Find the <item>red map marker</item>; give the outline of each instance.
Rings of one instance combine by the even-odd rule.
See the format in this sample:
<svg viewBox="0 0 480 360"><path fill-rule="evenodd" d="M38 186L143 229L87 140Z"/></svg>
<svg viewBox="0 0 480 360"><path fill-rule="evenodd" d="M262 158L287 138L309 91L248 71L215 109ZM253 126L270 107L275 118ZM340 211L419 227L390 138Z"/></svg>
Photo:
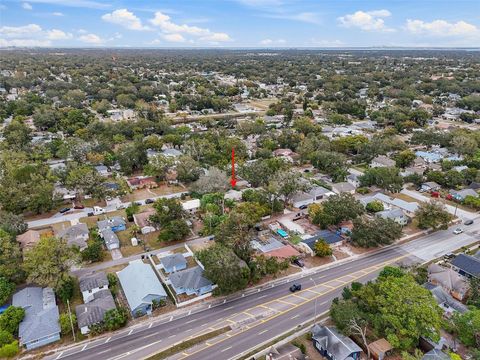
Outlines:
<svg viewBox="0 0 480 360"><path fill-rule="evenodd" d="M235 152L233 147L232 149L232 171L231 180L230 182L232 186L232 188L235 187L237 180L236 182L235 175Z"/></svg>

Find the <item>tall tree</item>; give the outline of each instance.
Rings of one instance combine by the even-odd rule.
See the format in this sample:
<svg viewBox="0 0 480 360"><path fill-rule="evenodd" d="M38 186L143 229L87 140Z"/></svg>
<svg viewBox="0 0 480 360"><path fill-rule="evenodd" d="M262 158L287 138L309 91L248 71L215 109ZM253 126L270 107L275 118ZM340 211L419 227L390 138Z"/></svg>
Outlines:
<svg viewBox="0 0 480 360"><path fill-rule="evenodd" d="M73 249L69 247L64 239L60 239L53 237L44 237L31 249L25 252L24 258L23 267L27 274L28 281L43 286L48 286L56 289L63 279L67 278L71 267L78 259L78 255Z"/></svg>
<svg viewBox="0 0 480 360"><path fill-rule="evenodd" d="M418 222L418 227L422 229L426 229L431 228L434 230L441 229L447 229L449 223L453 217L446 209L444 205L436 201L433 200L427 203L422 203L417 210L415 214L416 218Z"/></svg>

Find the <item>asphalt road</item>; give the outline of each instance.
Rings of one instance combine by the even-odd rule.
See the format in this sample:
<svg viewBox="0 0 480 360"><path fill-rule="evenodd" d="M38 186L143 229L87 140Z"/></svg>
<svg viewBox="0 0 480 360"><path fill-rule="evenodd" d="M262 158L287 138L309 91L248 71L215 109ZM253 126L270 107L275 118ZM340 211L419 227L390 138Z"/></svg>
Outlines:
<svg viewBox="0 0 480 360"><path fill-rule="evenodd" d="M97 360L142 359L169 347L174 344L213 330L231 326L232 330L228 333L180 354L177 358L200 359L211 358L214 353L216 360L229 359L307 320L312 318L316 305L318 313L328 310L331 300L340 294L344 286L353 281L367 281L375 277L384 265L394 261L409 262L424 262L476 242L480 231L480 223L478 219L464 234L453 235L451 229L434 233L406 244L387 248L377 253L350 261L306 277L300 281L303 287L302 292L291 295L288 289L291 283L272 287L255 294L227 302L203 311L189 315L145 324L127 328L108 337L102 337L90 343L78 346L44 357L48 359L93 359Z"/></svg>

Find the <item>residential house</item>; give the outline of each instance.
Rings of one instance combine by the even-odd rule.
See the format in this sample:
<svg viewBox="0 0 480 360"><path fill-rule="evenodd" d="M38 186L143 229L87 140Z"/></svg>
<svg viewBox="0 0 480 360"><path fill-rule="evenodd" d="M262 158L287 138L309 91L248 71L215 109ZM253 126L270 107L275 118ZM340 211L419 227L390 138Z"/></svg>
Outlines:
<svg viewBox="0 0 480 360"><path fill-rule="evenodd" d="M472 256L464 254L459 254L451 263L452 267L462 275L468 278L476 277L480 279L480 260Z"/></svg>
<svg viewBox="0 0 480 360"><path fill-rule="evenodd" d="M231 189L225 193L224 198L236 201L240 201L242 198L242 191L238 191L233 189Z"/></svg>
<svg viewBox="0 0 480 360"><path fill-rule="evenodd" d="M101 231L105 229L109 228L114 232L116 232L126 230L126 223L124 219L119 216L115 216L104 220L101 220L97 222L98 229Z"/></svg>
<svg viewBox="0 0 480 360"><path fill-rule="evenodd" d="M142 234L144 235L153 232L157 230L153 223L150 221L150 217L155 214L155 210L153 209L148 209L147 211L133 215L134 223L139 227Z"/></svg>
<svg viewBox="0 0 480 360"><path fill-rule="evenodd" d="M277 347L273 346L270 349L268 353L265 357L266 360L304 360L307 358L302 353L299 347L295 346L290 343L287 343Z"/></svg>
<svg viewBox="0 0 480 360"><path fill-rule="evenodd" d="M171 255L166 256L159 258L161 266L167 274L168 273L172 273L174 272L183 270L187 268L187 262L183 254L173 254Z"/></svg>
<svg viewBox="0 0 480 360"><path fill-rule="evenodd" d="M431 283L428 283L423 286L431 292L435 300L443 311L446 318L450 318L455 312L464 313L468 311L467 307L459 301L454 298L446 291L439 285L435 285Z"/></svg>
<svg viewBox="0 0 480 360"><path fill-rule="evenodd" d="M82 222L77 224L69 227L58 232L58 237L66 240L68 245L78 247L82 251L87 248L87 242L89 238L89 233L88 226Z"/></svg>
<svg viewBox="0 0 480 360"><path fill-rule="evenodd" d="M295 248L290 245L285 245L281 247L280 248L274 249L264 253L265 256L270 257L274 257L278 259L290 259L293 257L298 257L300 254Z"/></svg>
<svg viewBox="0 0 480 360"><path fill-rule="evenodd" d="M310 255L315 255L315 246L316 242L322 239L331 246L339 246L343 243L344 239L340 234L329 230L322 230L311 236L309 235L304 237L302 241L298 245L302 246Z"/></svg>
<svg viewBox="0 0 480 360"><path fill-rule="evenodd" d="M411 167L407 167L402 171L400 173L401 176L404 177L415 175L423 176L425 169L422 167L417 166L413 166Z"/></svg>
<svg viewBox="0 0 480 360"><path fill-rule="evenodd" d="M158 184L153 176L135 176L137 177L128 178L127 180L127 184L129 188L133 190L147 188L149 189L158 187Z"/></svg>
<svg viewBox="0 0 480 360"><path fill-rule="evenodd" d="M305 207L311 204L315 201L313 197L309 194L305 192L298 192L293 196L292 201L292 206L296 208Z"/></svg>
<svg viewBox="0 0 480 360"><path fill-rule="evenodd" d="M414 154L418 157L422 158L427 164L436 163L440 162L444 157L444 155L437 152L418 151Z"/></svg>
<svg viewBox="0 0 480 360"><path fill-rule="evenodd" d="M99 175L106 177L108 177L110 174L110 172L107 166L103 165L97 165L99 166L95 166L95 169Z"/></svg>
<svg viewBox="0 0 480 360"><path fill-rule="evenodd" d="M34 349L51 343L60 340L59 310L56 303L54 291L50 288L32 287L26 287L13 295L12 301L12 305L16 307L22 307L25 311L25 316L20 324L18 333L20 345L24 347L28 350Z"/></svg>
<svg viewBox="0 0 480 360"><path fill-rule="evenodd" d="M167 296L165 290L160 282L151 266L139 260L134 260L129 263L129 265L117 273L119 280L132 313L133 317L141 316L145 314L150 314L152 310L152 306L154 301L166 300Z"/></svg>
<svg viewBox="0 0 480 360"><path fill-rule="evenodd" d="M211 292L212 290L213 283L203 275L204 271L200 266L196 266L188 269L172 273L169 277L169 281L177 294L195 295L199 296Z"/></svg>
<svg viewBox="0 0 480 360"><path fill-rule="evenodd" d="M479 195L475 190L466 188L468 189L458 190L460 191L451 190L450 193L455 200L460 201L464 201L467 196L471 196L477 198Z"/></svg>
<svg viewBox="0 0 480 360"><path fill-rule="evenodd" d="M469 287L467 283L464 278L455 271L449 268L444 267L434 263L428 266L428 276L429 282L435 285L439 285L456 299L460 301L463 301L468 293Z"/></svg>
<svg viewBox="0 0 480 360"><path fill-rule="evenodd" d="M346 179L348 183L355 187L356 188L360 187L361 183L360 184L359 176L356 174L352 174L352 173L348 175Z"/></svg>
<svg viewBox="0 0 480 360"><path fill-rule="evenodd" d="M334 183L332 186L332 189L334 193L338 194L345 193L355 194L356 190L356 188L351 184L347 182L342 182L338 183Z"/></svg>
<svg viewBox="0 0 480 360"><path fill-rule="evenodd" d="M191 215L195 214L200 207L200 200L198 199L194 199L183 202L182 205L183 209Z"/></svg>
<svg viewBox="0 0 480 360"><path fill-rule="evenodd" d="M340 235L343 235L350 236L352 232L354 227L353 222L352 220L345 220L338 224L338 230L340 231Z"/></svg>
<svg viewBox="0 0 480 360"><path fill-rule="evenodd" d="M273 155L276 157L280 157L284 159L289 162L294 162L297 158L298 160L299 155L290 149L277 149L273 151Z"/></svg>
<svg viewBox="0 0 480 360"><path fill-rule="evenodd" d="M75 311L77 319L77 324L82 334L87 334L90 332L90 328L94 325L101 323L104 319L106 312L110 310L116 309L116 305L112 295L108 288L95 293L90 302L76 306Z"/></svg>
<svg viewBox="0 0 480 360"><path fill-rule="evenodd" d="M104 272L96 272L96 273L85 275L79 278L79 287L82 294L83 300L85 304L93 300L93 296L98 292L103 290L108 289L109 283L107 276Z"/></svg>
<svg viewBox="0 0 480 360"><path fill-rule="evenodd" d="M268 257L274 257L282 259L287 259L300 254L296 249L289 245L284 244L272 236L269 235L265 236L261 236L251 241L251 246L262 254Z"/></svg>
<svg viewBox="0 0 480 360"><path fill-rule="evenodd" d="M386 210L378 212L375 215L384 219L390 219L402 226L405 226L408 222L409 218L404 214L402 210L398 208L393 208L395 209Z"/></svg>
<svg viewBox="0 0 480 360"><path fill-rule="evenodd" d="M385 339L381 338L369 344L368 347L370 351L371 356L376 360L383 360L385 357L393 348L389 342Z"/></svg>
<svg viewBox="0 0 480 360"><path fill-rule="evenodd" d="M172 148L166 148L160 153L164 156L172 158L177 158L182 155L182 152L176 149Z"/></svg>
<svg viewBox="0 0 480 360"><path fill-rule="evenodd" d="M113 232L111 228L106 228L104 229L99 231L99 234L103 239L105 243L106 247L109 251L120 248L120 241L117 235Z"/></svg>
<svg viewBox="0 0 480 360"><path fill-rule="evenodd" d="M22 249L28 249L34 246L40 239L40 232L36 230L28 230L24 233L19 235L17 235L16 239Z"/></svg>
<svg viewBox="0 0 480 360"><path fill-rule="evenodd" d="M430 182L426 182L421 185L421 190L428 192L437 191L441 189L441 186L435 182L431 181Z"/></svg>
<svg viewBox="0 0 480 360"><path fill-rule="evenodd" d="M433 349L424 354L424 355L422 358L422 360L449 360L451 359L449 355L438 349Z"/></svg>
<svg viewBox="0 0 480 360"><path fill-rule="evenodd" d="M408 217L413 217L415 213L419 206L418 202L408 202L404 200L397 198L392 198L382 193L378 193L373 196L365 197L360 200L361 203L365 205L372 201L376 200L381 201L386 209L392 209L392 207L396 207L402 210Z"/></svg>
<svg viewBox="0 0 480 360"><path fill-rule="evenodd" d="M372 168L381 167L395 167L396 164L395 161L384 155L380 155L372 159L372 160L369 166Z"/></svg>
<svg viewBox="0 0 480 360"><path fill-rule="evenodd" d="M314 203L316 201L322 200L336 194L332 191L327 189L327 188L320 186L313 186L307 193L314 199Z"/></svg>
<svg viewBox="0 0 480 360"><path fill-rule="evenodd" d="M313 345L320 353L323 356L329 360L359 360L362 352L362 349L348 337L341 334L333 327L315 325L312 329L312 339Z"/></svg>

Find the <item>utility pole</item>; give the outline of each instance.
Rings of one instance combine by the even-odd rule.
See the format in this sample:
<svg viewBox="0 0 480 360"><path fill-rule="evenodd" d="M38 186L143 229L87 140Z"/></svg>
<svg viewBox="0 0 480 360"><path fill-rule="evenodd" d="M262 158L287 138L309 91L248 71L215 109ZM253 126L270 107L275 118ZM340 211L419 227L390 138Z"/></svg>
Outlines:
<svg viewBox="0 0 480 360"><path fill-rule="evenodd" d="M73 322L72 316L69 303L69 301L67 298L67 304L69 315L70 321L74 342L76 342L76 338L75 333Z"/></svg>

